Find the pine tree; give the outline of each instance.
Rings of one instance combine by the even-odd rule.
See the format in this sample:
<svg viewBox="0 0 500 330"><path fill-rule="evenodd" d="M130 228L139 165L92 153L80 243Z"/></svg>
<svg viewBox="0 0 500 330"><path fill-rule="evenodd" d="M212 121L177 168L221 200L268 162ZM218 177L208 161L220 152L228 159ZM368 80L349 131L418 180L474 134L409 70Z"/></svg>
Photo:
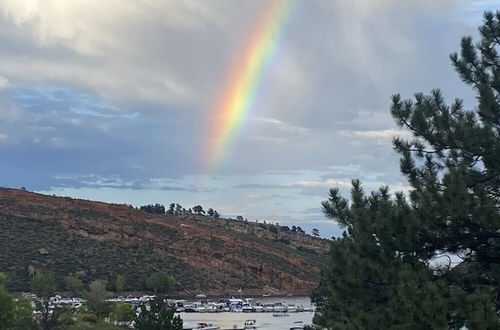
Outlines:
<svg viewBox="0 0 500 330"><path fill-rule="evenodd" d="M435 89L430 95L416 94L414 100L402 100L399 95L393 95L391 113L399 125L408 129L414 135L412 140L394 139L394 148L401 156L401 171L407 178L412 188L407 199L401 193L391 196L386 186L366 196L359 181L354 180L350 201L340 196L338 189L331 189L328 201L323 202L324 213L345 228L343 237L332 242L327 266L323 269L320 284L313 297L318 309L314 319L315 324L332 329L388 329L459 329L464 326L470 329L499 329L500 293L500 58L500 11L495 14L488 12L484 16L484 23L480 28L481 41L474 45L471 37L463 37L461 44L461 54L451 54L451 61L462 80L473 88L477 95L478 105L474 111L464 110L462 101L457 99L450 105L445 104L441 91ZM435 264L438 257L450 259L446 264ZM451 259L460 259L459 265L455 267Z"/></svg>

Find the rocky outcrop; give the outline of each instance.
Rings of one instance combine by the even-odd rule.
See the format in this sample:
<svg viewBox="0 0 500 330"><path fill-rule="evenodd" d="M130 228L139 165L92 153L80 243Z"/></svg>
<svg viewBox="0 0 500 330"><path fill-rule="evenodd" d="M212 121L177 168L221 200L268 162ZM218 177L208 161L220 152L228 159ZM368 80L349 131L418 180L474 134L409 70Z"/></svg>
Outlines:
<svg viewBox="0 0 500 330"><path fill-rule="evenodd" d="M196 269L205 272L217 272L233 278L241 279L240 286L246 288L253 292L309 293L317 284L322 260L328 248L328 241L308 235L290 231L274 225L228 219L218 219L200 215L184 214L180 216L166 215L155 216L138 210L129 205L113 204L38 194L22 190L0 188L0 221L14 221L11 219L35 219L44 223L56 225L68 233L102 242L112 242L127 246L148 246L157 254L176 258ZM206 285L206 292L217 293L216 276ZM183 289L190 290L187 283ZM41 253L50 252L45 249Z"/></svg>

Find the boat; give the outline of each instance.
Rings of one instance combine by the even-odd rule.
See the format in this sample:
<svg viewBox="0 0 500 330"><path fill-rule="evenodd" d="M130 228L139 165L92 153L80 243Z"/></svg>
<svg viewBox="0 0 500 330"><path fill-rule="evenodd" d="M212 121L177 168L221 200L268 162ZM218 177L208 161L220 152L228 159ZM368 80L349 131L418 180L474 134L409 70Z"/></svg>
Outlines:
<svg viewBox="0 0 500 330"><path fill-rule="evenodd" d="M273 313L273 317L286 317L290 315L285 312L275 312L277 313Z"/></svg>
<svg viewBox="0 0 500 330"><path fill-rule="evenodd" d="M291 329L289 330L302 330L304 329L304 325L302 321L295 321L293 326L289 328Z"/></svg>
<svg viewBox="0 0 500 330"><path fill-rule="evenodd" d="M241 309L242 311L243 312L248 313L255 312L255 308L249 304L244 304L246 305L243 305Z"/></svg>
<svg viewBox="0 0 500 330"><path fill-rule="evenodd" d="M287 305L283 303L277 302L279 303L274 303L274 307L273 311L276 312L287 312Z"/></svg>
<svg viewBox="0 0 500 330"><path fill-rule="evenodd" d="M191 330L216 330L220 329L220 328L209 323L198 323L196 327Z"/></svg>
<svg viewBox="0 0 500 330"><path fill-rule="evenodd" d="M246 320L244 324L244 329L247 330L252 330L257 329L256 322L256 320Z"/></svg>
<svg viewBox="0 0 500 330"><path fill-rule="evenodd" d="M268 293L266 293L261 296L263 297L268 297L272 296Z"/></svg>
<svg viewBox="0 0 500 330"><path fill-rule="evenodd" d="M253 307L256 313L257 312L264 312L264 306L260 305L254 305Z"/></svg>
<svg viewBox="0 0 500 330"><path fill-rule="evenodd" d="M207 296L203 294L199 294L194 297L201 299L208 297Z"/></svg>

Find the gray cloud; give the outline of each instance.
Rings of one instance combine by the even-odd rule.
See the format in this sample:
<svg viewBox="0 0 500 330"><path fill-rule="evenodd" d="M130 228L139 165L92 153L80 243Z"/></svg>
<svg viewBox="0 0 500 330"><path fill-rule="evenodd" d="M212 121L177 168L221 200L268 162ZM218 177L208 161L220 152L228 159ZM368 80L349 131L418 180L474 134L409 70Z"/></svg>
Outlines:
<svg viewBox="0 0 500 330"><path fill-rule="evenodd" d="M383 0L296 1L296 8L284 30L277 57L271 67L245 124L216 173L204 173L203 147L212 137L207 134L207 125L213 116L212 107L234 58L240 55L249 35L268 2L247 0L237 1L118 1L76 0L69 2L4 0L0 4L0 177L4 184L46 191L64 191L90 198L131 198L141 202L146 197L180 199L192 204L206 202L229 214L243 213L249 217L276 217L285 221L321 221L321 214L303 214L302 210L316 207L327 197L328 187L337 185L348 195L350 179L360 177L368 191L386 183L397 189L407 190L405 179L399 174L398 156L392 151L391 136L407 134L397 129L388 112L390 95L399 92L408 97L415 92L441 87L447 98L463 97L469 107L474 105L474 96L459 80L450 65L448 55L458 49L460 36L468 34L477 35L475 26L483 8L490 9L494 6L483 1Z"/></svg>

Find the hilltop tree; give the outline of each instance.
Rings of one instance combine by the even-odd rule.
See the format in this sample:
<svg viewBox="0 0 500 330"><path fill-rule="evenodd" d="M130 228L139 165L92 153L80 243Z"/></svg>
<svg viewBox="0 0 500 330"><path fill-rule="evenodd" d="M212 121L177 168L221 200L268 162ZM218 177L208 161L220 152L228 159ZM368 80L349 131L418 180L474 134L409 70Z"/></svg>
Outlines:
<svg viewBox="0 0 500 330"><path fill-rule="evenodd" d="M145 205L140 207L140 210L147 213L156 214L162 215L165 214L165 207L162 205L158 203L154 204L153 206L153 204Z"/></svg>
<svg viewBox="0 0 500 330"><path fill-rule="evenodd" d="M205 211L204 211L202 206L201 205L197 205L193 207L192 210L195 214L205 214Z"/></svg>
<svg viewBox="0 0 500 330"><path fill-rule="evenodd" d="M168 214L173 215L175 212L175 208L176 204L175 203L171 203L169 206L169 209L165 212Z"/></svg>
<svg viewBox="0 0 500 330"><path fill-rule="evenodd" d="M214 215L213 215L215 219L219 219L220 217L220 215L217 210L214 210Z"/></svg>
<svg viewBox="0 0 500 330"><path fill-rule="evenodd" d="M210 207L207 211L207 215L211 217L215 216L214 215L214 210L211 208Z"/></svg>
<svg viewBox="0 0 500 330"><path fill-rule="evenodd" d="M407 199L401 192L391 197L386 186L366 196L358 180L353 181L350 201L340 196L338 189L331 189L329 199L323 203L324 213L346 229L342 238L332 241L327 267L323 269L320 285L312 297L318 308L314 320L315 324L331 329L388 328L421 329L499 329L500 291L500 57L500 11L495 14L488 12L484 16L484 23L480 28L481 41L475 46L470 37L462 38L461 53L451 55L452 63L464 82L472 87L477 96L478 106L474 111L464 110L462 100L456 100L450 105L446 104L440 91L434 90L430 95L416 94L414 100L402 100L399 95L393 96L391 112L397 123L410 131L414 138L410 140L394 139L394 148L401 156L401 171L407 178L412 188ZM438 257L448 259L447 263L436 263ZM453 268L452 258L462 262Z"/></svg>
<svg viewBox="0 0 500 330"><path fill-rule="evenodd" d="M315 228L313 229L312 230L312 235L316 237L319 237L319 235L320 237L319 230Z"/></svg>
<svg viewBox="0 0 500 330"><path fill-rule="evenodd" d="M176 204L175 207L175 214L179 214L184 210L180 204Z"/></svg>

